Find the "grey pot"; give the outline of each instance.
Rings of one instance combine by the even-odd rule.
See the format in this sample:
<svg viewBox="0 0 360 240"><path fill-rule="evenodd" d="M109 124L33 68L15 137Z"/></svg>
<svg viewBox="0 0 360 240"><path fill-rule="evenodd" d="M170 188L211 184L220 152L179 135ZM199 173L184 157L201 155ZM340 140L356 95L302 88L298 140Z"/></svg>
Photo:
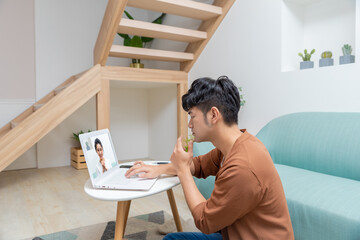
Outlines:
<svg viewBox="0 0 360 240"><path fill-rule="evenodd" d="M319 67L332 66L334 65L334 60L331 58L321 58L323 59L319 59Z"/></svg>
<svg viewBox="0 0 360 240"><path fill-rule="evenodd" d="M302 61L304 62L300 62L300 69L304 69L313 68L314 66L314 62L312 61Z"/></svg>
<svg viewBox="0 0 360 240"><path fill-rule="evenodd" d="M343 56L340 56L340 61L339 59L340 64L345 64L354 63L355 61L355 56L353 55L347 55Z"/></svg>

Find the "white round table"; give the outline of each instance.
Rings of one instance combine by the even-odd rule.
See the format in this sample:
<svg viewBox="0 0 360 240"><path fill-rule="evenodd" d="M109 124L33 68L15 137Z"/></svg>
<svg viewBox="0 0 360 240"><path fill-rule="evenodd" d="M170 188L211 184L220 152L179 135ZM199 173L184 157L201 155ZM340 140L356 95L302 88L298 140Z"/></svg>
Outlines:
<svg viewBox="0 0 360 240"><path fill-rule="evenodd" d="M124 234L129 211L131 200L135 199L150 196L167 190L167 193L176 226L178 232L182 232L182 228L172 188L180 184L179 178L176 176L169 176L163 175L159 177L150 190L146 191L128 190L122 190L100 189L93 188L90 178L85 184L84 189L87 194L92 197L99 200L112 201L117 201L117 214L115 228L115 236L114 240L121 240Z"/></svg>

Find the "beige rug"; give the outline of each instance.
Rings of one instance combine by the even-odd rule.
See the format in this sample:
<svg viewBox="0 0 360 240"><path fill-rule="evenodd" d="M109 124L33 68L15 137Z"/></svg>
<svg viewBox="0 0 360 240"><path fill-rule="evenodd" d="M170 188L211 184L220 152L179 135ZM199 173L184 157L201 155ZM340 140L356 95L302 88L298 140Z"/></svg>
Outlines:
<svg viewBox="0 0 360 240"><path fill-rule="evenodd" d="M129 218L126 226L124 239L133 240L160 240L168 233L176 231L176 227L174 222L172 216L163 211L147 214ZM110 240L114 239L115 221L110 221L112 222L103 223L55 233L45 235L27 239L25 240L97 240ZM181 220L184 231L198 231L194 225L193 220L185 221Z"/></svg>

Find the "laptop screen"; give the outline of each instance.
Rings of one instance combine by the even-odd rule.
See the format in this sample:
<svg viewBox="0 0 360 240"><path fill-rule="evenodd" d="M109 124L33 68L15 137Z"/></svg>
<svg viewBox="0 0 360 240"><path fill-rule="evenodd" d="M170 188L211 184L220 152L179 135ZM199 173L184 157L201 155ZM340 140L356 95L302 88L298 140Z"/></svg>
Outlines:
<svg viewBox="0 0 360 240"><path fill-rule="evenodd" d="M99 131L95 131L90 133L84 134L80 138L81 143L84 153L88 169L90 174L94 180L98 178L105 173L118 164L116 158L113 148L112 142L110 138L110 134L108 130L101 130Z"/></svg>

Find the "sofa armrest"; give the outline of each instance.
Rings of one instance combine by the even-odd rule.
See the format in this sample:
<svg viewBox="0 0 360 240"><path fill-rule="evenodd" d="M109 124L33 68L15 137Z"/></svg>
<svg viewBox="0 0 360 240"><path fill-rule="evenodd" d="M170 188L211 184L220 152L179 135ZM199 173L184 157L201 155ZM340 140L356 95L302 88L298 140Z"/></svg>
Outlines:
<svg viewBox="0 0 360 240"><path fill-rule="evenodd" d="M212 192L214 188L215 176L210 176L205 179L201 179L194 177L195 184L196 184L201 194L207 199L210 197ZM201 155L203 155L215 148L211 142L203 142L201 143L194 143L193 150L193 156L195 157Z"/></svg>

